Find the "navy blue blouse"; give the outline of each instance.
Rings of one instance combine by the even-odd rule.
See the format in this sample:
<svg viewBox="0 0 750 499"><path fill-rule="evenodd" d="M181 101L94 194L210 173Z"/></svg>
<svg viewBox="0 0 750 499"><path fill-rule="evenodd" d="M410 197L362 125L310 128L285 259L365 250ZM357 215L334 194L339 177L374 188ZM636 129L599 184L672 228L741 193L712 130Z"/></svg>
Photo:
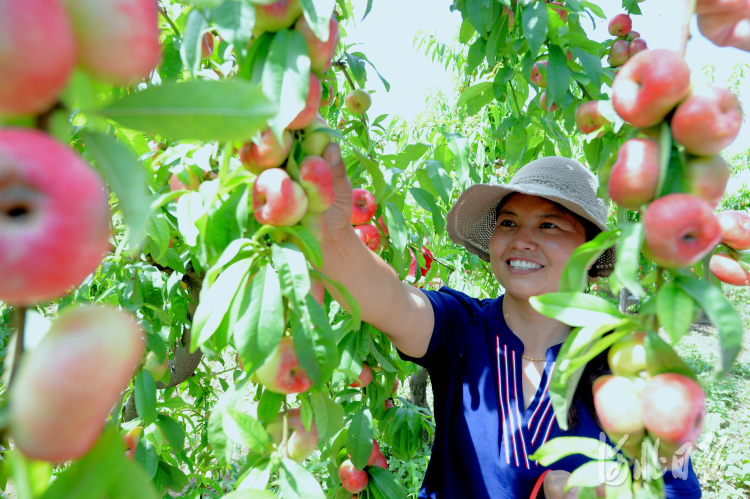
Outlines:
<svg viewBox="0 0 750 499"><path fill-rule="evenodd" d="M431 457L419 498L441 499L464 498L528 498L539 476L547 469L528 457L547 441L560 436L581 436L600 439L601 431L589 410L582 403L578 408L579 422L574 430L562 431L557 425L549 393L549 386L561 343L547 349L545 370L533 402L524 409L521 367L523 343L507 326L502 311L502 298L479 300L443 286L439 291L424 291L432 305L435 316L435 325L427 352L423 358L415 359L400 353L401 357L426 368L430 374L434 397L434 410L437 429ZM675 478L671 472L664 475L667 498L698 499L701 495L699 483L689 461L686 479ZM572 471L590 460L586 456L576 454L551 464L550 469Z"/></svg>

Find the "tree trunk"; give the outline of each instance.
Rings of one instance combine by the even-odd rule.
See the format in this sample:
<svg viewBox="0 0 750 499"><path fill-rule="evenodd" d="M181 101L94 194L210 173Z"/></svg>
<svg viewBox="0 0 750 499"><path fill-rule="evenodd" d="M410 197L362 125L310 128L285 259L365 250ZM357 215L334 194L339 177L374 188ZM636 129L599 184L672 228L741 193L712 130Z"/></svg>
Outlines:
<svg viewBox="0 0 750 499"><path fill-rule="evenodd" d="M419 367L417 372L410 377L410 402L418 406L426 409L432 412L427 400L427 387L429 380L429 375L426 369Z"/></svg>
<svg viewBox="0 0 750 499"><path fill-rule="evenodd" d="M629 295L629 290L624 286L620 289L619 298L619 309L620 313L625 314L628 308L627 303L627 299Z"/></svg>

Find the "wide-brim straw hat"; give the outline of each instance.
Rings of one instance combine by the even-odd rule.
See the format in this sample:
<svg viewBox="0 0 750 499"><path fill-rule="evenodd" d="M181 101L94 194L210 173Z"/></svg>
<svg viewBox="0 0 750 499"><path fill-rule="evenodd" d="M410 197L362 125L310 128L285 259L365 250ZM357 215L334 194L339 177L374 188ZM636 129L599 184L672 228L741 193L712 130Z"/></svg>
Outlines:
<svg viewBox="0 0 750 499"><path fill-rule="evenodd" d="M597 197L598 181L594 174L578 161L568 158L551 156L535 160L522 167L507 184L475 184L467 188L459 197L448 213L447 220L448 234L452 241L465 247L469 252L478 256L484 261L489 262L489 244L496 225L496 208L503 198L512 193L520 193L544 198L557 203L583 218L591 222L602 231L607 231L607 208L603 200ZM593 277L607 277L613 269L615 260L614 248L609 248L597 261L589 274Z"/></svg>

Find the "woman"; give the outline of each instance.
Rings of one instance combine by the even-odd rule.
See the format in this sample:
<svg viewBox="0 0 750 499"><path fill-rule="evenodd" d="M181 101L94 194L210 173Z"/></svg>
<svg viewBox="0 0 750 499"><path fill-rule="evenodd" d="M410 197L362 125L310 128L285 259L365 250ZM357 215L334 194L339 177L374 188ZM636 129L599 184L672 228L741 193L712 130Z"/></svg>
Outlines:
<svg viewBox="0 0 750 499"><path fill-rule="evenodd" d="M608 371L604 355L588 364L571 411L571 429L564 432L557 427L547 389L557 354L571 327L537 313L529 304L530 297L556 291L563 270L573 250L606 228L606 207L596 196L597 182L593 174L573 159L546 157L523 166L507 186L480 184L468 187L448 213L448 233L452 240L488 262L506 294L495 299L479 300L445 287L438 291L423 291L400 281L391 267L361 243L349 224L351 209L351 186L337 145L331 144L323 154L333 170L336 201L326 213L327 233L322 245L324 274L344 284L362 307L362 319L384 332L398 349L402 357L428 368L433 386L436 424L435 444L419 498L527 498L545 469L527 457L552 437L573 435L599 438L600 431L594 415L590 384L596 377ZM562 492L570 473L589 459L576 454L554 463L543 480L543 492L548 499L577 498L577 491ZM666 474L668 497L699 498L702 494L691 466L687 480L677 480ZM592 268L590 275L606 275L611 269L614 255L608 251ZM328 291L338 298L336 291L329 286Z"/></svg>

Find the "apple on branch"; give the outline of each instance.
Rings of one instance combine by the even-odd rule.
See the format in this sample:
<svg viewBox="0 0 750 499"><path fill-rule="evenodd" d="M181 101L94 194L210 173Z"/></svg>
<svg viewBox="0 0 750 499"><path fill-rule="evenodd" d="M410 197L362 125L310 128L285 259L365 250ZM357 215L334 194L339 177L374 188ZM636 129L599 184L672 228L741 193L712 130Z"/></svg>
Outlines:
<svg viewBox="0 0 750 499"><path fill-rule="evenodd" d="M289 227L295 225L301 220L308 208L308 201L304 190L300 185L290 178L287 172L279 168L271 168L260 173L253 185L252 192L252 205L254 214L257 221L262 224L278 227Z"/></svg>
<svg viewBox="0 0 750 499"><path fill-rule="evenodd" d="M627 62L630 56L629 51L629 45L627 41L623 40L616 40L610 48L610 52L608 57L608 61L611 67L617 67L621 66Z"/></svg>
<svg viewBox="0 0 750 499"><path fill-rule="evenodd" d="M643 218L645 237L643 253L662 267L676 268L694 264L712 251L722 238L721 230L712 208L706 201L689 194L668 194L656 200L649 205Z"/></svg>
<svg viewBox="0 0 750 499"><path fill-rule="evenodd" d="M644 345L646 333L641 331L629 334L625 336L613 344L608 353L608 362L613 374L619 376L637 376L643 371L647 369L646 351Z"/></svg>
<svg viewBox="0 0 750 499"><path fill-rule="evenodd" d="M345 105L348 110L354 114L359 115L364 114L371 107L372 101L369 93L362 89L355 89L346 96L345 101Z"/></svg>
<svg viewBox="0 0 750 499"><path fill-rule="evenodd" d="M696 86L689 97L677 107L671 121L671 128L675 140L684 146L687 151L695 155L703 156L716 154L733 142L737 136L743 119L741 106L738 99L731 91L722 88L703 86Z"/></svg>
<svg viewBox="0 0 750 499"><path fill-rule="evenodd" d="M305 426L302 420L300 409L296 408L287 411L287 426L288 430L286 446L281 448L282 456L287 457L297 462L302 462L314 451L318 443L318 433L315 421L311 421L310 430L306 430ZM281 445L283 441L283 418L284 414L282 411L273 421L269 423L266 430L271 435L272 439L277 445Z"/></svg>
<svg viewBox="0 0 750 499"><path fill-rule="evenodd" d="M294 23L302 14L302 7L298 0L278 0L278 1L263 4L255 3L255 25L252 33L257 37L264 32L276 32L291 27Z"/></svg>
<svg viewBox="0 0 750 499"><path fill-rule="evenodd" d="M365 224L371 220L377 209L374 196L369 190L361 188L355 188L352 192L353 199L352 214L349 222L353 225L360 225Z"/></svg>
<svg viewBox="0 0 750 499"><path fill-rule="evenodd" d="M266 389L275 393L285 394L305 392L313 385L306 372L300 365L291 336L285 336L280 342L278 349L270 359L255 372L255 377Z"/></svg>
<svg viewBox="0 0 750 499"><path fill-rule="evenodd" d="M209 58L212 56L214 49L214 37L212 33L208 32L203 35L201 49L201 56L204 60Z"/></svg>
<svg viewBox="0 0 750 499"><path fill-rule="evenodd" d="M362 491L367 487L368 479L367 473L363 470L358 470L348 458L340 465L338 473L343 486L348 492L354 493L358 493Z"/></svg>
<svg viewBox="0 0 750 499"><path fill-rule="evenodd" d="M632 21L630 17L626 14L618 14L609 21L608 26L608 31L610 35L620 37L625 37L631 32L632 26Z"/></svg>
<svg viewBox="0 0 750 499"><path fill-rule="evenodd" d="M736 250L743 250L750 249L750 216L742 212L733 210L728 210L715 215L721 229L722 237L721 242Z"/></svg>
<svg viewBox="0 0 750 499"><path fill-rule="evenodd" d="M639 448L645 433L644 425L642 421L642 407L640 395L633 381L627 377L607 375L599 378L593 384L593 395L596 412L602 427L613 442L617 444L624 436L628 436L622 448L626 455L631 458L639 455Z"/></svg>
<svg viewBox="0 0 750 499"><path fill-rule="evenodd" d="M535 84L537 87L544 88L547 86L546 77L546 70L548 65L548 61L540 61L535 63L532 69L531 76L531 83ZM539 69L543 66L544 68L544 73Z"/></svg>
<svg viewBox="0 0 750 499"><path fill-rule="evenodd" d="M686 164L685 178L687 183L687 192L696 196L707 202L714 208L718 206L723 196L731 174L730 170L722 155L717 154L712 156L688 157Z"/></svg>
<svg viewBox="0 0 750 499"><path fill-rule="evenodd" d="M629 42L628 49L629 53L629 57L632 57L636 54L640 52L648 49L646 41L641 38L635 38Z"/></svg>
<svg viewBox="0 0 750 499"><path fill-rule="evenodd" d="M326 146L331 142L331 135L321 130L326 130L330 129L325 119L318 114L308 126L303 129L304 134L301 143L302 149L305 154L317 156L322 156Z"/></svg>
<svg viewBox="0 0 750 499"><path fill-rule="evenodd" d="M309 90L306 99L305 107L292 121L286 128L290 130L298 130L306 127L311 124L317 115L320 106L322 95L322 87L318 78L312 71L309 75Z"/></svg>
<svg viewBox="0 0 750 499"><path fill-rule="evenodd" d="M322 157L316 156L306 156L299 165L299 172L300 182L307 195L308 203L308 210L314 212L323 212L332 206L335 196L333 185L333 177L328 164Z"/></svg>
<svg viewBox="0 0 750 499"><path fill-rule="evenodd" d="M267 169L280 167L286 160L292 147L293 139L291 134L288 130L284 130L281 143L271 129L267 129L261 133L259 144L251 141L243 145L239 154L239 158L244 167L252 173L258 174Z"/></svg>
<svg viewBox="0 0 750 499"><path fill-rule="evenodd" d="M355 388L365 387L369 385L372 381L373 377L373 373L371 368L368 364L364 363L363 364L361 372L356 380L349 385Z"/></svg>
<svg viewBox="0 0 750 499"><path fill-rule="evenodd" d="M354 231L363 243L372 251L376 253L380 252L382 245L382 241L380 233L374 225L366 224L362 225L354 226Z"/></svg>
<svg viewBox="0 0 750 499"><path fill-rule="evenodd" d="M620 205L632 210L639 210L642 204L648 203L655 197L660 175L660 161L659 144L651 139L635 138L627 141L620 147L616 160L610 172L607 185L609 197Z"/></svg>
<svg viewBox="0 0 750 499"><path fill-rule="evenodd" d="M709 263L709 267L712 272L720 281L737 286L746 286L750 285L750 274L745 267L726 252L720 252L711 256Z"/></svg>
<svg viewBox="0 0 750 499"><path fill-rule="evenodd" d="M295 29L302 34L307 46L308 52L311 62L311 70L319 74L323 74L329 70L340 38L338 22L335 17L331 17L329 24L329 35L327 40L323 41L317 38L308 23L305 17L301 16L297 21L295 25Z"/></svg>
<svg viewBox="0 0 750 499"><path fill-rule="evenodd" d="M554 101L552 104L551 108L548 109L547 97L547 93L546 90L542 91L539 101L540 107L540 108L546 112L554 112L558 108L556 103Z"/></svg>
<svg viewBox="0 0 750 499"><path fill-rule="evenodd" d="M25 0L21 1L5 1L0 3L0 72L0 117L41 113L52 107L67 83L77 61L77 48L70 19L62 3L43 0Z"/></svg>
<svg viewBox="0 0 750 499"><path fill-rule="evenodd" d="M588 101L579 106L575 114L576 125L581 133L588 135L598 130L597 138L602 136L607 131L602 128L611 123L601 114L600 103L597 99L592 101Z"/></svg>

